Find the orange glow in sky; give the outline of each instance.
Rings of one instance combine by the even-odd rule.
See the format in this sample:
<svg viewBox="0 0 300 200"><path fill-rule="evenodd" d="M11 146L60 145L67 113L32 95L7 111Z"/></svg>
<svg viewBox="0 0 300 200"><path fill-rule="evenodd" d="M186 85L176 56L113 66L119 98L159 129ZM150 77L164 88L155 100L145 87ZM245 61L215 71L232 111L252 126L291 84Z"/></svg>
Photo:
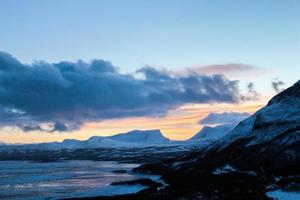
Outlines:
<svg viewBox="0 0 300 200"><path fill-rule="evenodd" d="M151 118L147 117L118 119L108 120L97 122L85 123L81 129L73 132L59 133L60 132L50 133L32 132L26 133L22 132L17 128L2 128L0 133L1 137L0 141L11 143L35 143L55 141L62 141L66 138L84 140L96 135L101 136L107 136L119 133L122 133L137 129L141 130L160 129L164 136L174 140L184 140L190 138L198 132L203 127L197 122L213 112L223 112L228 111L253 113L265 105L268 99L269 98L264 98L260 101L238 104L191 104L182 106L174 110L172 110L164 117Z"/></svg>

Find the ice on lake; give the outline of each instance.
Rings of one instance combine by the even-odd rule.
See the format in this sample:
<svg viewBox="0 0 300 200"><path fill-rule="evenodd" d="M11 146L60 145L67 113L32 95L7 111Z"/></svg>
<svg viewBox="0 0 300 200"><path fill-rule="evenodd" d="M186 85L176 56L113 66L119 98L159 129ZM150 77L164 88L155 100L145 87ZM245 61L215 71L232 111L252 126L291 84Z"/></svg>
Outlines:
<svg viewBox="0 0 300 200"><path fill-rule="evenodd" d="M0 161L0 199L52 199L72 197L98 196L103 195L111 195L131 193L135 193L146 187L139 185L111 186L110 184L113 182L125 181L143 178L152 178L156 179L158 177L150 177L147 175L141 175L129 173L114 173L115 170L124 170L129 171L133 168L138 166L138 164L130 164L105 161L69 161L57 162L35 163L24 161Z"/></svg>

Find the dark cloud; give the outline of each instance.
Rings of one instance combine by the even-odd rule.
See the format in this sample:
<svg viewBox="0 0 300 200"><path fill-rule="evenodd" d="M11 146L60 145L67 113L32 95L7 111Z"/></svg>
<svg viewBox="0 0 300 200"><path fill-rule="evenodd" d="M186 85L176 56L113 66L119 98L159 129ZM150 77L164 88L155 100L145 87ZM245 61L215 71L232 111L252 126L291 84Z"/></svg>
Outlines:
<svg viewBox="0 0 300 200"><path fill-rule="evenodd" d="M35 131L39 131L51 133L56 131L58 132L62 132L75 130L79 129L82 124L80 122L76 123L67 123L69 124L58 122L54 122L43 124L46 126L44 127L36 123L30 122L27 120L28 121L20 122L19 122L16 124L18 128L25 132Z"/></svg>
<svg viewBox="0 0 300 200"><path fill-rule="evenodd" d="M70 131L79 129L82 124L81 122L66 123L56 122L52 124L53 128L48 132L53 132L57 131L59 132Z"/></svg>
<svg viewBox="0 0 300 200"><path fill-rule="evenodd" d="M54 125L53 130L52 128L51 132L57 131L61 132L66 131L68 131L68 126L65 124L59 122L55 122Z"/></svg>
<svg viewBox="0 0 300 200"><path fill-rule="evenodd" d="M64 131L78 129L82 123L116 118L140 116L161 116L166 114L169 110L186 103L216 103L220 102L233 103L237 103L241 98L238 85L238 81L231 81L227 79L222 75L214 75L210 76L195 74L190 74L182 76L174 74L168 71L155 69L151 67L146 67L139 70L135 73L141 74L143 78L138 78L133 74L122 74L109 62L101 60L94 60L89 63L80 61L76 62L64 62L56 63L36 62L30 65L23 64L7 53L0 53L0 116L8 116L0 119L1 125L18 125L23 131L36 130L44 130L38 125L41 123L50 123L53 128L46 131Z"/></svg>
<svg viewBox="0 0 300 200"><path fill-rule="evenodd" d="M242 95L241 96L241 100L244 101L258 100L260 96L260 94L256 91L254 87L254 83L250 82L249 82L246 87L247 91L247 93Z"/></svg>
<svg viewBox="0 0 300 200"><path fill-rule="evenodd" d="M283 91L285 89L280 87L283 86L285 83L283 81L276 79L274 80L273 80L271 84L272 84L272 86L276 93L279 93Z"/></svg>
<svg viewBox="0 0 300 200"><path fill-rule="evenodd" d="M211 113L208 115L203 119L199 121L199 124L203 125L214 124L236 124L250 116L250 114L245 112L244 113L234 112L225 112L221 113Z"/></svg>
<svg viewBox="0 0 300 200"><path fill-rule="evenodd" d="M37 131L41 131L45 132L46 130L43 129L43 127L42 129L40 125L36 124L26 124L18 123L17 126L24 132Z"/></svg>

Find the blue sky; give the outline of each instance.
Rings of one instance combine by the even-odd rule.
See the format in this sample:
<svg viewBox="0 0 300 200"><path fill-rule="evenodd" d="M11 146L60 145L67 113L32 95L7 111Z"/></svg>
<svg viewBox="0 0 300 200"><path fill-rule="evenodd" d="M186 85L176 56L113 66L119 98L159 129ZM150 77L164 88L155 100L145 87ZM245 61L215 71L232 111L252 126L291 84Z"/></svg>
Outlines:
<svg viewBox="0 0 300 200"><path fill-rule="evenodd" d="M300 49L300 1L278 1L190 1L135 1L131 0L127 1L49 1L29 0L25 1L12 0L0 2L0 21L1 27L0 38L1 50L9 52L25 63L38 59L42 59L51 62L69 60L100 58L108 60L123 69L131 71L147 64L175 68L198 65L215 64L237 62L245 63L281 71L289 70L291 71L300 65L299 53ZM283 73L284 79L295 74Z"/></svg>
<svg viewBox="0 0 300 200"><path fill-rule="evenodd" d="M253 82L257 91L268 99L276 93L271 86L271 82L276 78L283 81L286 88L300 78L300 0L250 0L246 1L238 0L189 0L185 1L173 0L153 0L149 1L141 0L109 0L105 1L79 0L60 1L56 0L2 0L0 4L0 50L10 54L22 62L29 64L37 60L43 60L50 63L64 61L76 61L80 59L87 61L97 58L109 61L122 72L132 72L147 65L171 70L183 77L187 67L195 70L202 66L206 66L205 71L211 71L216 65L224 68L229 79L239 80L242 92L246 92L246 86L249 82ZM232 64L243 64L242 66L236 65L240 70L235 73L231 74ZM1 54L2 58L6 58L6 54ZM42 76L48 79L45 72ZM135 124L127 129L135 128ZM198 129L198 125L193 130Z"/></svg>

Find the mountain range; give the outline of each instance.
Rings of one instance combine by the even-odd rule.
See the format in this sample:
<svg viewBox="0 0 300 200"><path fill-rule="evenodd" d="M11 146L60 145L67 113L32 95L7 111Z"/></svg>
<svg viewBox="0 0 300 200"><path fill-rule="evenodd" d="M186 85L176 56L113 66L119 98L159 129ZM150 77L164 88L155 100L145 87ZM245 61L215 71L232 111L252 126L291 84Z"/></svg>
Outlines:
<svg viewBox="0 0 300 200"><path fill-rule="evenodd" d="M300 191L300 80L291 87L285 90L271 99L267 105L248 118L241 122L231 131L223 137L209 144L200 146L199 149L195 150L183 155L154 164L144 165L134 170L137 172L158 174L162 175L162 179L169 185L164 192L159 193L182 195L192 195L193 199L197 199L198 195L205 193L212 194L213 199L267 199L265 193L270 190L279 189L287 191Z"/></svg>
<svg viewBox="0 0 300 200"><path fill-rule="evenodd" d="M186 141L173 141L164 137L159 130L141 131L137 130L106 137L95 136L83 141L67 139L60 143L59 142L23 145L5 145L0 148L17 148L47 150L63 149L63 150L50 155L56 158L71 159L86 158L99 159L103 152L85 150L91 148L113 148L120 149L113 154L119 159L126 160L134 155L139 161L149 156L147 163L133 170L134 172L160 175L162 180L166 183L164 188L134 195L131 199L173 199L173 197L185 199L268 199L266 193L273 190L294 191L300 192L300 80L291 87L273 97L267 105L246 119L242 121L236 126L232 124L225 124L212 127L205 126L193 137ZM49 152L42 154L35 152L36 157L49 156ZM111 150L107 150L105 159L111 159ZM66 152L64 149L86 149L84 150ZM28 152L19 155L28 160ZM10 159L12 154L4 154L3 158ZM189 145L194 147L190 149L182 148ZM127 197L116 197L116 199L127 199ZM21 157L16 153L16 158ZM127 150L134 147L134 150ZM121 148L126 148L126 152Z"/></svg>
<svg viewBox="0 0 300 200"><path fill-rule="evenodd" d="M102 137L104 136L93 136L86 140L66 139L62 142L52 142L44 143L30 144L8 145L2 146L2 150L14 148L19 149L31 149L48 150L71 149L99 148L139 148L155 146L158 147L166 146L183 145L198 145L206 143L208 141L213 141L218 139L222 137L227 133L234 128L234 124L226 124L224 125L220 125L213 127L205 126L192 138L185 141L179 141L171 140L167 138L162 134L160 130L136 130L125 133L122 133L110 136Z"/></svg>

